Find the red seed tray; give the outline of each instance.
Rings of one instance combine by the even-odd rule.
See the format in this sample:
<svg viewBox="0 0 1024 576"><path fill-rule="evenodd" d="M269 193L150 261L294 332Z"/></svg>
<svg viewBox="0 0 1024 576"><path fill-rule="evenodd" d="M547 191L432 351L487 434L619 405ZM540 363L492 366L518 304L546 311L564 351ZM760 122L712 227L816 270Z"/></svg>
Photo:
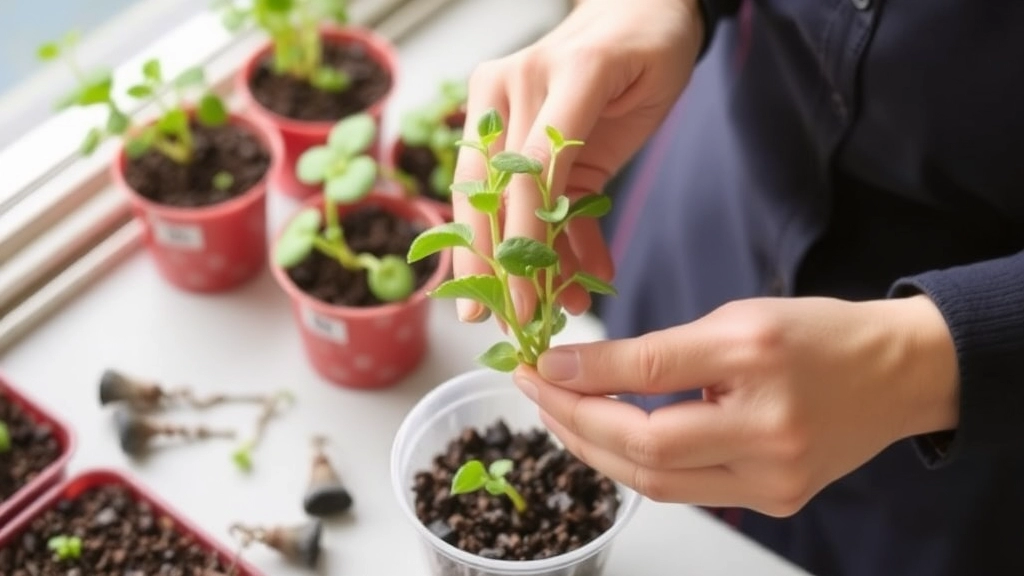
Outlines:
<svg viewBox="0 0 1024 576"><path fill-rule="evenodd" d="M0 374L0 390L11 402L24 410L36 423L50 426L61 448L61 452L57 459L37 474L37 476L8 499L0 503L0 529L4 526L28 505L64 478L68 463L75 448L75 438L69 426L60 419L42 407L8 382Z"/></svg>
<svg viewBox="0 0 1024 576"><path fill-rule="evenodd" d="M77 474L58 487L53 489L21 513L12 523L0 525L0 550L9 545L43 512L54 506L62 499L73 499L87 490L98 486L114 484L124 486L137 499L150 505L155 513L165 515L173 521L177 530L192 537L198 544L217 554L222 563L229 564L235 554L185 518L152 492L130 477L118 471L109 469L93 469ZM264 574L247 563L243 558L237 562L235 576L264 576Z"/></svg>

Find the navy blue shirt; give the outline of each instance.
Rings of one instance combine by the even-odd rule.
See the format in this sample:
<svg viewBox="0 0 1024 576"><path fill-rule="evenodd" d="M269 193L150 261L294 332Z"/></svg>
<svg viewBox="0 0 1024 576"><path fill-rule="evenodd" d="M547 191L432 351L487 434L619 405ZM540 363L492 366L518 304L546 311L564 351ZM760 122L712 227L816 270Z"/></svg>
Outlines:
<svg viewBox="0 0 1024 576"><path fill-rule="evenodd" d="M1024 575L1024 0L761 0L753 2L702 0L709 40L690 86L665 123L634 162L610 222L620 295L601 307L611 337L626 337L692 320L730 300L763 295L828 295L856 301L928 293L947 320L956 346L961 383L959 427L954 431L901 441L824 490L796 515L779 520L744 510L738 517L739 529L816 575L876 576ZM633 399L651 409L678 397Z"/></svg>

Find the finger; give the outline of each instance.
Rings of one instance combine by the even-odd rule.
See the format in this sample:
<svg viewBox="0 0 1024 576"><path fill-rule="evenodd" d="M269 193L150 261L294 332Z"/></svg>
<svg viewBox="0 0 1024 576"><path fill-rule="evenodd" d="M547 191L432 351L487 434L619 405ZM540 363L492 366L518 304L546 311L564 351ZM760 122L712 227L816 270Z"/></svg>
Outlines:
<svg viewBox="0 0 1024 576"><path fill-rule="evenodd" d="M662 408L648 414L638 407L623 401L603 396L586 396L546 383L527 370L516 371L514 382L528 395L534 397L539 407L573 435L586 442L643 467L658 470L701 468L733 462L745 452L741 423L736 423L719 404L705 401L690 401Z"/></svg>
<svg viewBox="0 0 1024 576"><path fill-rule="evenodd" d="M607 282L611 282L614 277L614 265L598 221L591 218L571 220L567 227L566 236L569 240L574 254L576 254L582 270Z"/></svg>
<svg viewBox="0 0 1024 576"><path fill-rule="evenodd" d="M540 416L543 423L562 443L567 450L587 465L614 480L629 487L640 494L655 501L684 503L705 506L746 506L747 489L735 474L723 466L716 466L683 470L654 470L642 466L592 444L572 433L551 416L541 411Z"/></svg>
<svg viewBox="0 0 1024 576"><path fill-rule="evenodd" d="M556 240L555 247L560 257L559 268L559 274L556 285L561 285L572 277L581 267L576 254L574 253L568 237L561 234ZM577 315L581 314L587 310L591 304L589 293L574 282L564 289L559 298L559 302L570 314Z"/></svg>
<svg viewBox="0 0 1024 576"><path fill-rule="evenodd" d="M482 66L475 71L471 82L466 107L465 139L476 140L476 122L490 107L495 109L505 118L509 105L504 82L500 73L495 71L496 65ZM484 254L490 254L492 250L491 234L487 216L473 208L464 193L452 192L453 220L468 225L473 232L475 249ZM461 147L458 153L454 177L455 182L485 180L487 176L486 159L479 151L468 147ZM472 275L493 273L488 264L467 249L455 249L452 256L453 274L455 278ZM479 322L487 318L487 309L475 301L459 299L456 303L459 318L463 321ZM495 145L498 150L504 145L502 136Z"/></svg>
<svg viewBox="0 0 1024 576"><path fill-rule="evenodd" d="M723 381L729 373L728 351L717 345L715 336L701 320L633 338L555 347L540 356L537 367L541 377L564 388L587 394L618 394L622 393L659 394L699 389Z"/></svg>

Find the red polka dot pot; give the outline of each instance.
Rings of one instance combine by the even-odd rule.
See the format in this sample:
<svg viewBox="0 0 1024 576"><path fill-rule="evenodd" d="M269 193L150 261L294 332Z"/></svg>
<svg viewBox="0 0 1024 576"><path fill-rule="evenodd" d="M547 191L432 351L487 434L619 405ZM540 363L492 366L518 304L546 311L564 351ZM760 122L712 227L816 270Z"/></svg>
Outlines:
<svg viewBox="0 0 1024 576"><path fill-rule="evenodd" d="M437 269L425 284L404 301L368 307L352 307L333 305L312 297L296 286L284 269L271 262L274 278L290 300L294 320L300 334L307 357L318 374L327 381L347 388L370 389L388 388L397 384L420 365L428 349L428 326L431 301L427 294L447 278L451 263L450 250L440 253ZM357 204L338 206L339 217L366 205L378 207L424 229L445 223L437 211L425 203L409 201L378 190ZM323 197L317 196L306 201L303 207L314 207L323 211ZM277 237L288 227L286 223Z"/></svg>
<svg viewBox="0 0 1024 576"><path fill-rule="evenodd" d="M270 155L270 165L264 177L247 191L224 202L202 207L178 207L157 203L141 195L130 186L125 179L126 155L122 146L112 166L112 175L116 185L128 195L132 211L144 229L144 242L160 273L170 284L190 292L204 293L225 292L239 287L257 276L265 268L267 249L266 193L269 176L283 154L280 138L263 124L232 113L230 123L243 127L256 136Z"/></svg>
<svg viewBox="0 0 1024 576"><path fill-rule="evenodd" d="M236 90L247 113L274 127L282 140L284 151L282 161L274 169L270 178L270 185L276 191L293 198L304 199L321 192L320 188L302 183L297 179L295 166L302 153L312 146L324 144L331 130L341 118L328 121L305 121L289 118L268 109L255 98L250 87L250 80L257 68L274 48L269 42L254 52L244 64L235 78ZM363 47L370 56L390 72L392 81L388 91L364 111L372 116L378 123L378 135L381 131L383 113L398 81L398 60L396 48L386 39L368 29L350 26L345 28L325 27L321 32L322 42L338 44L357 44ZM367 151L378 161L381 156L381 146L379 137Z"/></svg>

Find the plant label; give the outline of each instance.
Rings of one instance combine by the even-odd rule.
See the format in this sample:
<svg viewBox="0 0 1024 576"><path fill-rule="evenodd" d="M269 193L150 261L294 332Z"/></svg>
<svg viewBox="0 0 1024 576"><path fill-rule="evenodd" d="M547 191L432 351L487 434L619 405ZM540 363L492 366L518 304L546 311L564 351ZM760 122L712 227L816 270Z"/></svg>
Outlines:
<svg viewBox="0 0 1024 576"><path fill-rule="evenodd" d="M154 237L158 243L166 246L196 251L203 249L205 244L203 232L200 226L165 222L153 217L152 222Z"/></svg>
<svg viewBox="0 0 1024 576"><path fill-rule="evenodd" d="M308 329L317 334L327 339L340 344L347 343L348 339L347 334L347 328L344 322L323 316L308 308L303 309L304 322Z"/></svg>

